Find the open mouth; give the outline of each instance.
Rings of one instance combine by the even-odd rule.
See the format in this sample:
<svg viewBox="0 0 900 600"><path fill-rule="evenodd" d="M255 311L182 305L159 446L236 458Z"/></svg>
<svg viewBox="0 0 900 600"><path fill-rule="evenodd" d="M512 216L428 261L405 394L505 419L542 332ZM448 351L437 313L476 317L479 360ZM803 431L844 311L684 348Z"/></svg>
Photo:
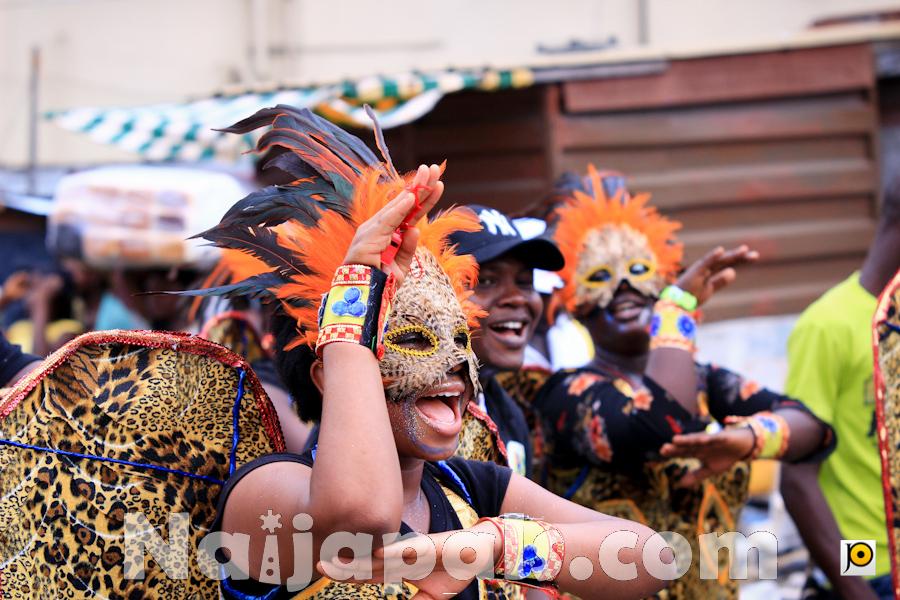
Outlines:
<svg viewBox="0 0 900 600"><path fill-rule="evenodd" d="M510 319L486 324L491 334L505 345L515 348L519 348L527 343L527 332L530 321L521 319Z"/></svg>
<svg viewBox="0 0 900 600"><path fill-rule="evenodd" d="M458 434L461 427L462 417L462 406L466 389L462 379L455 377L448 381L426 391L417 398L415 405L422 420L439 433L452 436Z"/></svg>
<svg viewBox="0 0 900 600"><path fill-rule="evenodd" d="M631 292L618 292L606 309L607 313L615 320L621 323L627 323L639 319L650 306L649 300L644 296Z"/></svg>

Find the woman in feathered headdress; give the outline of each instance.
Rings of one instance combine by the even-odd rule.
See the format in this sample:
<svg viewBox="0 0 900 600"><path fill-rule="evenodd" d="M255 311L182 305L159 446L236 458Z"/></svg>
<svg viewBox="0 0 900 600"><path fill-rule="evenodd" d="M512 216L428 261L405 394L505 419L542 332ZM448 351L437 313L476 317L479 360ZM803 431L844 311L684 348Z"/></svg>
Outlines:
<svg viewBox="0 0 900 600"><path fill-rule="evenodd" d="M281 365L308 379L322 409L318 447L302 455L276 455L251 463L236 471L221 496L222 531L233 535L223 592L226 598L268 597L362 598L440 597L487 598L486 584L474 576L515 580L590 597L639 598L662 587L639 560L633 578L620 582L600 570L569 569L574 557L597 556L599 542L615 530L633 532L637 544L615 556L635 559L653 531L576 506L497 465L452 458L462 423L462 412L477 388L477 366L470 346L469 323L475 315L465 290L477 273L472 257L456 255L447 242L449 232L477 227L473 214L456 209L429 221L424 216L442 195L441 168L433 165L403 177L395 171L379 134L381 162L358 140L309 112L280 107L264 111L229 129L241 133L270 123L273 128L260 139L261 151L276 143L291 151L278 157L277 166L298 178L294 183L250 194L202 236L219 245L249 254L268 266L254 275L206 293L262 294L278 299L293 326L282 353ZM426 534L386 545L382 535L398 533ZM336 553L348 542L354 549L354 563L341 562ZM374 547L376 552L368 574L360 563ZM538 515L547 522L520 516L497 517L509 512ZM407 564L409 546L421 560ZM661 561L657 575L669 573L671 566ZM359 535L341 538L328 537L340 531ZM355 574L353 582L336 581Z"/></svg>
<svg viewBox="0 0 900 600"><path fill-rule="evenodd" d="M657 529L678 532L689 541L695 558L687 574L662 593L668 598L730 597L736 594L737 583L728 579L715 555L700 549L698 535L734 531L738 508L746 501L748 469L743 460L758 458L805 460L829 452L834 445L832 430L796 401L761 388L724 369L694 362L697 307L735 278L734 266L757 258L744 246L728 252L718 247L678 276L683 248L674 235L681 225L660 215L646 194L631 197L618 174L603 177L591 166L587 177L567 193L555 213L555 238L567 261L561 276L565 285L554 296L551 310L565 310L583 323L591 335L596 355L586 367L559 371L543 386L534 403L541 416L545 450L545 481L549 489L588 507L643 522ZM727 427L718 433L703 433L714 422ZM714 575L700 580L702 572Z"/></svg>

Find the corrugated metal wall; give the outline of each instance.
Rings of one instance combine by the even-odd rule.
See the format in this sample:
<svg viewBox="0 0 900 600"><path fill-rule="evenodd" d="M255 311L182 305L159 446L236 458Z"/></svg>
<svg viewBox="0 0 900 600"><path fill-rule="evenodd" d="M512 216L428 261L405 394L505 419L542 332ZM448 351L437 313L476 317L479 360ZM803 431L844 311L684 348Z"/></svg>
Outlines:
<svg viewBox="0 0 900 600"><path fill-rule="evenodd" d="M860 265L873 232L878 189L877 148L878 114L872 52L869 44L674 61L663 74L629 78L574 82L498 94L467 93L449 97L421 122L394 131L389 139L400 166L448 158L447 202L480 202L518 211L541 200L557 175L566 170L583 171L587 163L625 172L634 191L650 191L661 210L685 223L682 236L690 260L716 245L750 244L763 254L760 264L742 269L737 283L712 300L706 309L709 319L797 312Z"/></svg>

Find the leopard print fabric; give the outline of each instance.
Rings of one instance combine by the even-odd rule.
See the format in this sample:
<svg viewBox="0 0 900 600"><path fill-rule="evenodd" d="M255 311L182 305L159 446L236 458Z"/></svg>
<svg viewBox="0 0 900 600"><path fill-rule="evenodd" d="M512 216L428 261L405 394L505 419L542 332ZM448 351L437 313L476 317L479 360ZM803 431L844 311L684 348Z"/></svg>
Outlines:
<svg viewBox="0 0 900 600"><path fill-rule="evenodd" d="M193 336L147 332L95 332L74 340L45 361L44 365L24 379L0 402L0 439L89 456L82 457L0 444L0 552L3 598L68 598L90 596L110 598L219 598L218 582L202 574L201 561L215 573L210 557L203 558L196 546L214 523L220 483L229 477L233 411L239 388L244 389L237 416L239 437L234 449L236 466L284 447L280 429L272 406L246 362L223 348ZM126 513L141 512L161 538L169 540L170 514L185 513L188 518L188 562L170 564L171 579L156 560L144 553L145 578L126 579L125 547L137 537L125 538ZM205 481L170 470L211 478ZM116 464L112 459L141 465ZM185 578L175 578L180 568Z"/></svg>
<svg viewBox="0 0 900 600"><path fill-rule="evenodd" d="M474 402L470 402L463 415L462 423L456 455L469 460L492 462L504 466L508 466L505 446L494 423L487 414L480 409Z"/></svg>
<svg viewBox="0 0 900 600"><path fill-rule="evenodd" d="M533 409L533 403L539 391L544 385L551 375L550 371L539 367L528 367L515 371L504 371L496 373L495 378L498 382L517 403L523 411L530 433L532 448L532 473L539 473L543 471L544 449L544 442L538 416Z"/></svg>
<svg viewBox="0 0 900 600"><path fill-rule="evenodd" d="M258 361L271 358L270 353L266 350L260 335L244 313L236 311L229 311L215 316L205 323L199 336L226 347L236 354L245 358L252 365Z"/></svg>
<svg viewBox="0 0 900 600"><path fill-rule="evenodd" d="M879 445L882 463L889 543L892 564L894 596L900 598L900 525L900 272L881 294L874 322L876 401L876 414L879 432Z"/></svg>
<svg viewBox="0 0 900 600"><path fill-rule="evenodd" d="M565 495L577 486L577 491L570 497L572 501L606 514L642 523L657 531L671 531L681 534L690 544L694 559L688 572L653 597L661 600L703 598L722 600L737 598L738 583L728 578L727 553L719 552L718 580L700 580L700 560L705 560L699 549L699 535L707 533L723 534L734 530L738 514L747 499L749 480L749 464L737 463L730 471L707 479L700 489L676 489L673 483L698 463L688 460L673 460L665 462L647 464L639 477L621 475L609 470L591 468L583 482L577 485L581 469L562 470L556 469L548 470L547 488L559 495Z"/></svg>

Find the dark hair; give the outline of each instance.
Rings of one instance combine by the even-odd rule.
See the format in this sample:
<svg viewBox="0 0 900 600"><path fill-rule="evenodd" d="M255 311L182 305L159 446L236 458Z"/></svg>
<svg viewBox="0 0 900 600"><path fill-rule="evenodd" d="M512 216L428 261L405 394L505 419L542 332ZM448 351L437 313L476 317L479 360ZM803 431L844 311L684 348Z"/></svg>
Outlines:
<svg viewBox="0 0 900 600"><path fill-rule="evenodd" d="M288 392L294 401L301 419L305 421L320 421L322 412L322 397L310 374L310 368L316 359L315 351L304 344L287 351L283 350L298 336L296 320L288 315L279 306L271 317L270 330L275 338L275 355L274 360L277 371Z"/></svg>
<svg viewBox="0 0 900 600"><path fill-rule="evenodd" d="M900 173L890 179L889 183L885 186L880 214L880 220L882 224L889 226L900 223Z"/></svg>

